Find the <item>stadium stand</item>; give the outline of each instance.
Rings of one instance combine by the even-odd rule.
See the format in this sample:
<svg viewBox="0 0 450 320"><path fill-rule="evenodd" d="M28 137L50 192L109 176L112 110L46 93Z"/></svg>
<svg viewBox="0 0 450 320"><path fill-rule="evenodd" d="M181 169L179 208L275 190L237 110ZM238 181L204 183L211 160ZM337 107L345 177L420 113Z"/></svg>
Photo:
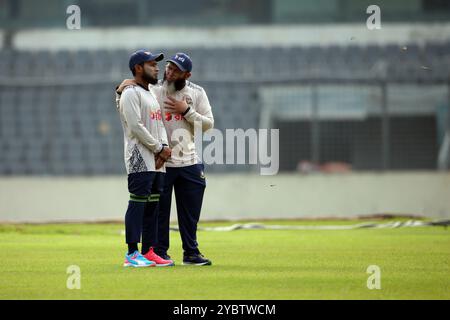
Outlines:
<svg viewBox="0 0 450 320"><path fill-rule="evenodd" d="M435 86L448 90L450 63L450 42L436 43L376 46L335 46L236 48L179 48L191 55L195 65L192 81L206 88L215 116L215 127L221 130L228 128L259 128L263 101L260 91L272 86L317 86L319 104L324 115L321 124L320 162L341 161L349 163L356 169L380 169L381 132L382 118L378 112L362 114L363 119L328 119L327 112L333 113L333 108L365 108L360 101L368 101L386 83L392 95L395 85L413 86L410 95L421 95L413 89L415 84ZM124 173L122 157L123 142L121 125L114 104L114 88L123 78L130 77L127 65L129 52L125 50L83 50L73 51L22 51L0 50L0 171L2 175L36 174L75 175L111 174ZM428 112L409 115L395 114L390 120L390 169L435 169L438 150L437 118L434 110L438 105L432 104ZM295 170L298 160L311 158L311 123L300 117L295 121L275 119L274 127L282 128L280 152L288 156L282 157L281 170ZM354 90L361 98L336 104L327 102L341 100L340 89L327 86L347 84L344 90ZM225 166L212 166L211 171L225 171ZM361 83L371 87L365 94L360 88ZM226 170L247 170L247 168L228 166ZM154 49L171 54L172 50ZM378 101L373 104L380 109Z"/></svg>

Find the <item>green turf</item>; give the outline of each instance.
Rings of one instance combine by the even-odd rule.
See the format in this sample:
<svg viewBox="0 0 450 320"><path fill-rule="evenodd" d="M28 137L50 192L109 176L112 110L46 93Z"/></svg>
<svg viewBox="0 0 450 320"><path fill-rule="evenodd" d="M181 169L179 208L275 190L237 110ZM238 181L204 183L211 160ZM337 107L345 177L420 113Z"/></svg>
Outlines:
<svg viewBox="0 0 450 320"><path fill-rule="evenodd" d="M171 232L171 254L177 265L170 268L125 269L121 265L125 251L124 238L121 224L55 224L51 225L0 225L0 299L450 299L450 231L440 227L405 228L397 229L371 229L338 231L300 230L241 230L229 232L200 231L198 237L203 253L213 260L213 266L207 267L181 266L182 251L178 232ZM67 277L66 270L69 265L78 265L81 270L81 290L69 290L66 286ZM381 290L369 290L366 285L369 276L366 272L368 265L378 265L381 270ZM267 224L343 224L359 223L363 221L345 221L291 222L263 222ZM209 223L208 226L228 225L232 223Z"/></svg>

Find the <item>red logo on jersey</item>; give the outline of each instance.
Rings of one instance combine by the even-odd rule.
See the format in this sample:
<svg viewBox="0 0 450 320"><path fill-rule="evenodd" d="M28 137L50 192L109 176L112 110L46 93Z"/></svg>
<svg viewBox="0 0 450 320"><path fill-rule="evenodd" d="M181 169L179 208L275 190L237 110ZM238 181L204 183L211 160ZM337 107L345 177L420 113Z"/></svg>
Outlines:
<svg viewBox="0 0 450 320"><path fill-rule="evenodd" d="M181 114L176 114L174 115L168 112L166 112L165 115L165 120L168 121L174 120L177 121L183 120L183 118Z"/></svg>
<svg viewBox="0 0 450 320"><path fill-rule="evenodd" d="M151 112L150 117L153 120L162 120L162 118L161 111L159 110L156 112Z"/></svg>

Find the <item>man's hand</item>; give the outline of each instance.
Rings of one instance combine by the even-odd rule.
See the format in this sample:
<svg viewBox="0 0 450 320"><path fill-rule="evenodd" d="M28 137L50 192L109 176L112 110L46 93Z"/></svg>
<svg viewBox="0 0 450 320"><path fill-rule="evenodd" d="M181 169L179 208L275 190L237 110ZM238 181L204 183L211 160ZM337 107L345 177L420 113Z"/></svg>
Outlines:
<svg viewBox="0 0 450 320"><path fill-rule="evenodd" d="M164 164L166 161L160 157L155 155L155 166L156 170L160 169Z"/></svg>
<svg viewBox="0 0 450 320"><path fill-rule="evenodd" d="M121 94L124 88L131 85L137 85L136 81L133 79L124 79L116 91L119 94Z"/></svg>
<svg viewBox="0 0 450 320"><path fill-rule="evenodd" d="M168 98L164 103L164 105L165 111L169 112L173 114L182 114L186 112L186 111L189 107L186 101L186 97L183 98L183 100L177 100L172 97L168 96L167 98Z"/></svg>
<svg viewBox="0 0 450 320"><path fill-rule="evenodd" d="M157 156L161 158L165 161L166 161L170 158L171 154L171 150L172 151L168 146L163 146L163 148Z"/></svg>
<svg viewBox="0 0 450 320"><path fill-rule="evenodd" d="M170 158L171 154L171 149L167 146L163 146L163 148L160 153L155 155L155 166L156 170L160 169L169 158Z"/></svg>

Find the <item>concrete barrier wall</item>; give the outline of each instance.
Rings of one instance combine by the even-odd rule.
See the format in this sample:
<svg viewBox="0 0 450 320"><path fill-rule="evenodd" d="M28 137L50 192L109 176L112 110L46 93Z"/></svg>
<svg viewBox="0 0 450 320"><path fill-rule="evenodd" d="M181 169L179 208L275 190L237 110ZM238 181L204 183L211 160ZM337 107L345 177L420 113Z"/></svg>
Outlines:
<svg viewBox="0 0 450 320"><path fill-rule="evenodd" d="M397 214L408 214L439 218L450 218L450 174L433 172L406 172L404 173L359 173L328 175L317 175L281 174L274 176L261 176L253 174L212 174L207 176L207 187L202 214L202 220L225 219L296 218L331 217L350 217L382 213ZM126 176L100 177L0 177L0 221L23 222L61 221L118 220L123 219L128 199ZM176 219L175 208L172 207L172 220Z"/></svg>
<svg viewBox="0 0 450 320"><path fill-rule="evenodd" d="M13 46L20 50L46 50L113 49L117 48L132 49L147 47L151 38L151 48L163 48L222 47L287 46L340 45L396 44L421 43L428 41L442 42L450 40L450 23L416 23L412 24L383 22L382 29L374 31L368 29L365 22L360 23L332 24L278 25L274 26L244 26L200 28L143 26L135 27L105 28L83 28L79 30L70 30L63 28L28 29L17 32L13 39Z"/></svg>

